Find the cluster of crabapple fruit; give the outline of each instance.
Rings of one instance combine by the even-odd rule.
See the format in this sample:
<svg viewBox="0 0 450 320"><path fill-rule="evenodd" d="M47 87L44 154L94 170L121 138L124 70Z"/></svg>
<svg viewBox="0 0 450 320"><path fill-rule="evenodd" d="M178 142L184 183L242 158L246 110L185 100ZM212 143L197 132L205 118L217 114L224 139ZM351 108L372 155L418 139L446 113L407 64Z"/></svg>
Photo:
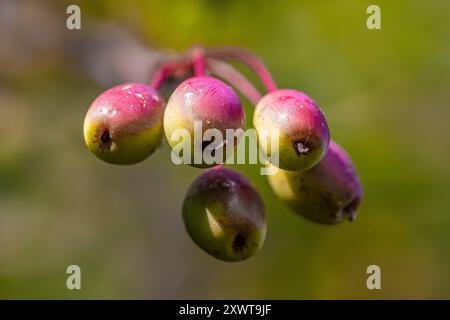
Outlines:
<svg viewBox="0 0 450 320"><path fill-rule="evenodd" d="M126 165L138 163L151 155L159 146L164 135L170 147L174 148L179 141L174 139L173 131L182 128L194 135L194 121L201 121L202 130L215 129L224 134L227 129L245 129L245 112L237 94L225 81L241 92L255 107L253 123L258 134L259 146L268 156L276 152L279 160L276 173L268 176L269 183L277 197L295 212L311 221L322 224L336 224L344 220L354 220L362 197L362 187L350 156L336 142L331 141L327 122L321 110L312 99L303 93L292 89L278 89L266 67L253 53L238 47L219 47L207 49L196 46L186 52L172 56L164 62L154 74L150 84L127 83L116 86L104 92L94 100L86 115L84 123L84 137L89 150L103 161L114 164ZM262 247L266 233L265 207L261 198L248 179L241 174L217 164L198 163L190 162L193 167L208 168L192 183L187 192L182 209L183 220L188 234L197 245L211 255L224 261L241 261L253 255ZM252 84L227 61L231 60L243 63L257 74L269 92L263 98ZM265 135L259 133L267 128L279 130L278 148L273 148ZM162 91L175 85L166 105ZM192 146L192 157L200 150ZM209 141L203 141L200 151L208 145ZM227 152L223 152L224 160L232 155Z"/></svg>

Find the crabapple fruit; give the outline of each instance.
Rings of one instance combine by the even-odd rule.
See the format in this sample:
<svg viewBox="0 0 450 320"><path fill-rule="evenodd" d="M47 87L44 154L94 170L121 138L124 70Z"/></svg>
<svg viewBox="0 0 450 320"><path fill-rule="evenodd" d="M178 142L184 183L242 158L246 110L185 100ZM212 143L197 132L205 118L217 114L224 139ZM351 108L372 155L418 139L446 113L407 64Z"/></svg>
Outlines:
<svg viewBox="0 0 450 320"><path fill-rule="evenodd" d="M175 148L177 145L189 142L190 158L189 164L193 166L202 168L214 166L219 163L205 163L203 156L203 152L206 147L214 141L204 141L204 132L209 129L213 129L218 130L222 137L226 137L226 130L231 129L235 130L244 128L245 124L245 113L243 109L239 98L232 88L220 80L207 76L198 76L186 80L180 84L170 97L164 115L164 130L166 138L171 148ZM221 161L226 161L224 160L232 154L227 154L225 146L228 141L224 140L226 142L213 151L221 150L223 156ZM185 129L189 134L189 141L187 141L185 136L179 139L175 131L179 129ZM200 133L195 131L196 123L201 125ZM199 133L201 140L197 145L194 141Z"/></svg>
<svg viewBox="0 0 450 320"><path fill-rule="evenodd" d="M165 101L159 92L144 84L132 83L125 83L106 90L94 100L85 117L84 124L84 136L86 144L91 152L103 161L114 164L133 164L143 160L153 153L160 144L162 137L162 125Z"/></svg>
<svg viewBox="0 0 450 320"><path fill-rule="evenodd" d="M309 169L315 165L322 159L326 152L330 138L327 122L322 112L312 99L303 93L295 90L285 89L280 89L269 93L260 100L257 105L254 114L253 123L258 133L258 137L261 149L268 157L272 157L278 152L279 163L277 166L282 169L294 171ZM270 145L270 140L263 134L263 130L278 130L279 134L279 141L278 150Z"/></svg>
<svg viewBox="0 0 450 320"><path fill-rule="evenodd" d="M356 217L356 212L362 199L363 190L355 168L350 157L343 148L336 143L332 141L329 146L327 154L320 163L308 170L295 172L280 169L276 174L268 177L269 182L276 195L294 211L307 219L317 223L326 224L336 224L346 219L353 221Z"/></svg>
<svg viewBox="0 0 450 320"><path fill-rule="evenodd" d="M183 218L187 231L194 242L205 251L216 258L227 261L236 261L243 260L255 254L260 248L264 242L266 231L265 210L264 205L258 193L244 176L232 170L217 167L208 170L201 174L191 185L184 200L183 209Z"/></svg>

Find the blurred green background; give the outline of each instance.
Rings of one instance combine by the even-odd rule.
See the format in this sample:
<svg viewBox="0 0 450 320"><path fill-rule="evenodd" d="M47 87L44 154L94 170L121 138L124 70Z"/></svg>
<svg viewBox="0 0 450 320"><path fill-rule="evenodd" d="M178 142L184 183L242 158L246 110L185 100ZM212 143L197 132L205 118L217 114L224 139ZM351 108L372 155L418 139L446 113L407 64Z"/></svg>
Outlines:
<svg viewBox="0 0 450 320"><path fill-rule="evenodd" d="M262 298L309 299L450 298L450 108L450 3L441 0L421 1L236 1L177 0L147 1L21 1L1 0L0 5L0 298L189 298L239 299ZM226 263L214 259L196 247L185 232L181 217L181 204L189 184L201 171L190 167L172 165L167 145L141 164L128 167L112 166L97 160L85 147L82 135L82 120L93 98L111 85L126 81L147 81L162 51L185 49L197 43L209 46L225 44L247 47L263 58L280 87L300 89L313 97L325 112L334 139L344 146L353 157L365 189L365 197L356 222L332 227L314 225L291 213L272 193L258 166L235 166L250 177L263 198L267 209L268 233L265 245L258 255L242 263ZM66 267L71 264L80 265L82 272L82 291L66 289ZM82 30L66 30L66 8L70 3L81 6ZM381 6L382 30L368 30L366 8L370 3ZM382 290L368 290L366 268L372 264L380 265L382 274ZM249 120L253 108L246 102Z"/></svg>

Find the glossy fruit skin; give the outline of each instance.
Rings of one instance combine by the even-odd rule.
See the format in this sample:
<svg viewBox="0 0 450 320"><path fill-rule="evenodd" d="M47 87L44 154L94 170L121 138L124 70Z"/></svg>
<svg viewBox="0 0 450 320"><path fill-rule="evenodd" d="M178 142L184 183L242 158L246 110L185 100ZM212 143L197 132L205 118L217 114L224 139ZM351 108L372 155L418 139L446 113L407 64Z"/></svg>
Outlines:
<svg viewBox="0 0 450 320"><path fill-rule="evenodd" d="M181 83L173 93L168 101L164 116L164 130L166 138L172 149L181 142L172 138L172 133L178 129L186 129L189 133L191 137L191 160L189 164L195 167L205 168L215 166L217 164L208 164L203 161L200 163L194 163L194 157L196 153L201 155L203 151L202 146L194 147L194 121L201 121L202 131L202 138L205 130L214 128L219 130L225 140L226 134L226 129L244 129L245 125L245 113L239 98L232 88L220 80L207 76L201 76L188 79ZM226 153L225 148L223 154L223 162L231 155ZM235 148L237 144L235 141Z"/></svg>
<svg viewBox="0 0 450 320"><path fill-rule="evenodd" d="M361 202L363 194L363 190L355 168L350 157L343 148L336 143L332 141L329 146L327 154L321 162L314 167L308 170L295 172L284 170L280 170L274 175L268 177L269 182L276 195L294 211L307 219L320 224L336 224L346 219L353 221L356 217L356 212Z"/></svg>
<svg viewBox="0 0 450 320"><path fill-rule="evenodd" d="M124 83L107 90L97 97L91 105L85 117L84 124L84 136L86 144L91 152L103 161L113 164L126 165L138 163L151 155L160 144L163 130L162 125L165 102L160 93L147 85L135 83Z"/></svg>
<svg viewBox="0 0 450 320"><path fill-rule="evenodd" d="M253 120L253 123L258 133L259 142L262 149L269 157L273 157L275 152L262 133L262 130L279 130L279 168L293 171L306 170L317 164L323 157L327 150L330 139L330 135L327 122L323 113L313 100L303 93L295 90L285 89L281 89L269 93L260 100L256 107Z"/></svg>
<svg viewBox="0 0 450 320"><path fill-rule="evenodd" d="M193 241L201 248L212 256L225 261L238 261L246 259L255 254L261 247L264 241L266 233L265 208L260 196L245 177L234 171L222 168L213 168L202 173L191 185L184 200L183 209L183 217L186 229Z"/></svg>

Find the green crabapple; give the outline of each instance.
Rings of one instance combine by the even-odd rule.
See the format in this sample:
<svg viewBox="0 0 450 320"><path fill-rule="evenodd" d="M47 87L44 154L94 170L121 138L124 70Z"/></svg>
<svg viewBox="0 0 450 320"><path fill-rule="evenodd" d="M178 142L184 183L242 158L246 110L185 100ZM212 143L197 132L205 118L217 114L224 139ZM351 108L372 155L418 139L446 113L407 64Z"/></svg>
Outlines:
<svg viewBox="0 0 450 320"><path fill-rule="evenodd" d="M216 258L226 261L237 261L246 259L255 254L261 247L264 241L266 233L265 208L260 196L245 177L233 170L217 167L208 170L201 174L191 185L184 200L183 209L183 217L186 229L194 242L205 251Z"/></svg>
<svg viewBox="0 0 450 320"><path fill-rule="evenodd" d="M321 162L309 170L294 172L280 169L276 174L268 177L269 182L276 195L294 211L307 219L317 223L326 224L336 224L346 219L351 221L356 218L356 212L362 200L363 190L358 175L350 157L343 148L336 143L332 141L329 146L327 154Z"/></svg>

